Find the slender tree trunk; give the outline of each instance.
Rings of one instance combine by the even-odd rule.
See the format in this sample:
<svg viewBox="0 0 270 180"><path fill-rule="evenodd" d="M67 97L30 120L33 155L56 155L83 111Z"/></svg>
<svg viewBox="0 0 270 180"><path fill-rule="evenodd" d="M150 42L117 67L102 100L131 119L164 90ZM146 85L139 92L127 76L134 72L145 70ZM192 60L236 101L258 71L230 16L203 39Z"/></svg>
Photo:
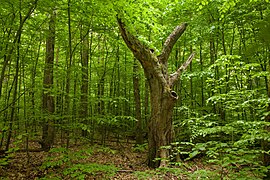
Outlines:
<svg viewBox="0 0 270 180"><path fill-rule="evenodd" d="M46 52L45 65L44 74L43 87L44 89L43 94L43 98L42 100L43 104L42 106L45 117L43 124L43 129L42 140L41 144L43 150L47 151L52 147L55 133L54 121L52 116L55 110L54 103L54 98L51 91L52 91L53 85L53 71L54 57L55 35L55 24L56 14L53 10L50 18L48 36L46 42Z"/></svg>
<svg viewBox="0 0 270 180"><path fill-rule="evenodd" d="M17 50L16 63L15 69L14 82L14 89L13 98L11 109L11 116L10 118L8 131L7 135L7 139L6 146L5 150L8 151L11 139L12 133L13 125L15 118L16 103L17 99L18 87L18 82L19 70L20 52L20 45L21 33L18 37L18 41L16 43Z"/></svg>
<svg viewBox="0 0 270 180"><path fill-rule="evenodd" d="M93 51L92 53L93 49L92 47L93 45L93 33L91 30L90 35L90 39L89 56L89 82L92 82L92 67ZM90 134L91 138L90 140L91 142L92 145L94 141L95 129L96 121L92 119L93 113L93 104L91 100L89 103L90 110L89 108L90 119L91 131L91 136ZM91 94L92 93L91 86L93 84L89 83L88 86L89 90L89 94Z"/></svg>
<svg viewBox="0 0 270 180"><path fill-rule="evenodd" d="M99 79L97 94L98 99L97 110L98 114L103 115L105 115L105 103L103 99L102 98L104 97L105 85L105 72L103 72L103 73L100 80Z"/></svg>
<svg viewBox="0 0 270 180"><path fill-rule="evenodd" d="M193 89L193 78L191 75L190 80L190 93L189 91L190 95L190 102L191 108L194 108L195 110L195 102L194 104L195 100L195 97ZM192 73L193 71L192 61L189 66L189 72ZM192 47L190 47L190 51L192 52Z"/></svg>
<svg viewBox="0 0 270 180"><path fill-rule="evenodd" d="M226 47L225 34L225 23L223 23L221 29L221 36L222 42L223 52L225 56L227 53Z"/></svg>
<svg viewBox="0 0 270 180"><path fill-rule="evenodd" d="M150 89L151 113L150 121L148 123L148 139L149 143L148 156L148 165L151 167L166 166L169 153L168 149L161 148L164 146L168 146L173 140L173 131L172 120L173 108L178 98L177 93L172 90L174 86L179 78L181 74L187 67L191 62L194 56L194 52L183 65L177 69L177 71L169 75L168 72L168 59L173 47L176 42L184 32L187 26L186 22L176 27L172 33L168 36L164 44L160 55L156 56L152 50L144 45L134 36L127 31L124 24L121 19L117 18L121 34L125 42L129 48L133 53L136 59L138 59L144 69L145 75L148 81ZM156 158L160 158L161 160L154 161Z"/></svg>
<svg viewBox="0 0 270 180"><path fill-rule="evenodd" d="M37 51L37 55L36 56L34 65L31 72L31 84L30 95L31 99L32 119L33 121L32 132L34 127L34 130L36 130L36 119L35 115L36 117L35 104L36 106L35 97L35 89L34 91L36 84L36 79L37 69L38 61L40 53L41 48L42 40L40 40Z"/></svg>
<svg viewBox="0 0 270 180"><path fill-rule="evenodd" d="M140 88L140 84L138 72L138 63L136 59L134 59L133 72L133 88L134 92L135 106L135 116L137 120L136 125L136 144L143 144L143 132L142 125L141 108L141 103Z"/></svg>
<svg viewBox="0 0 270 180"><path fill-rule="evenodd" d="M20 36L21 36L24 24L31 16L31 15L34 11L37 5L38 0L35 0L32 4L25 16L25 17L21 19L20 24L17 31L12 44L11 45L10 49L8 50L7 54L4 55L4 61L3 66L1 71L0 82L0 98L1 100L2 91L2 87L4 79L5 73L6 68L8 64L11 60L12 55L15 48L16 48L16 44L19 40ZM15 14L14 17L15 19Z"/></svg>
<svg viewBox="0 0 270 180"><path fill-rule="evenodd" d="M25 65L26 67L24 60L22 59L21 67L22 69L22 84L24 92L23 99L23 121L25 122L24 127L26 136L25 139L25 146L27 158L27 163L28 165L30 160L29 147L29 130L30 126L29 126L31 118L27 118L27 99L26 95L27 96L25 92L27 88L25 87L27 86L26 84Z"/></svg>
<svg viewBox="0 0 270 180"><path fill-rule="evenodd" d="M204 79L202 75L201 77L201 107L205 108L204 107L205 103L204 90ZM203 60L202 45L202 41L200 41L200 47L199 45L200 49L199 51L200 57L199 57L200 59L200 70L203 71L203 65L204 67Z"/></svg>
<svg viewBox="0 0 270 180"><path fill-rule="evenodd" d="M6 83L6 87L10 87L9 89L7 88L5 90L5 95L6 93L5 99L5 103L4 103L6 107L0 111L0 115L2 112L3 116L4 117L2 117L4 121L3 124L4 122L4 127L7 127L8 119L8 112L7 110L11 104L9 104L9 102L11 95L12 90L14 85L13 81L10 86L9 83L11 78L11 76L9 76L5 79L7 80ZM4 139L6 135L7 131L3 130L5 131L2 131L2 136L0 144L0 145L1 150L4 142ZM8 74L11 74L11 68L9 68Z"/></svg>
<svg viewBox="0 0 270 180"><path fill-rule="evenodd" d="M82 27L82 34L87 33L84 37L83 34L81 38L82 40L82 51L81 55L82 73L82 80L81 91L80 110L80 116L82 119L82 121L85 125L87 121L86 119L88 116L88 87L89 75L88 70L89 52L89 36L88 34L89 32L87 28L84 32L85 27ZM87 136L87 130L83 130L82 132L82 136L85 137Z"/></svg>
<svg viewBox="0 0 270 180"><path fill-rule="evenodd" d="M63 112L67 115L66 122L68 125L70 122L70 115L72 114L70 110L70 106L71 102L70 97L70 87L71 75L72 69L71 71L72 61L72 41L71 24L71 2L72 1L68 0L68 8L67 6L68 14L68 46L67 63L67 71L66 80L65 93L66 91L65 100L65 112ZM69 146L69 133L70 133L69 129L65 129L66 137L67 135L66 144L66 148L70 147Z"/></svg>
<svg viewBox="0 0 270 180"><path fill-rule="evenodd" d="M62 115L62 106L63 108L62 99L63 90L62 85L64 83L57 78L56 78L55 82L57 89L56 102L56 106L55 108L56 114L61 115ZM56 77L58 77L60 76L59 69L59 46L56 50L55 55L55 67L56 65L55 69L56 73L55 72Z"/></svg>
<svg viewBox="0 0 270 180"><path fill-rule="evenodd" d="M101 77L100 78L97 87L97 96L98 100L97 107L97 111L99 115L104 116L106 112L105 106L105 102L103 99L105 92L105 86L106 68L106 64L108 56L108 53L107 48L105 48L104 54L105 53L106 53L104 56L99 58L98 63L99 64L103 67L102 71L97 75ZM101 128L102 130L101 138L101 142L104 146L106 140L108 128L108 124L105 123ZM102 51L100 44L98 44L98 47L99 51ZM106 47L106 39L104 38L104 47ZM99 43L103 39L99 38L99 39Z"/></svg>

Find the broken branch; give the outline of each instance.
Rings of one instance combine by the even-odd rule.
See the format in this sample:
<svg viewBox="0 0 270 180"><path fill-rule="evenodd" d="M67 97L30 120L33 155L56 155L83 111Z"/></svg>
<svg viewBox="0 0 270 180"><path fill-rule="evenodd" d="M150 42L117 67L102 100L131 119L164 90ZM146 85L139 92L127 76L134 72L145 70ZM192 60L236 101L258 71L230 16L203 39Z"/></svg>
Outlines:
<svg viewBox="0 0 270 180"><path fill-rule="evenodd" d="M189 57L186 62L181 65L176 72L170 75L169 86L172 87L173 87L174 84L178 79L183 71L186 70L186 69L188 66L192 61L195 55L195 53L192 53Z"/></svg>
<svg viewBox="0 0 270 180"><path fill-rule="evenodd" d="M185 23L181 24L182 25L176 27L172 33L168 36L163 46L163 48L161 54L160 56L159 54L159 57L160 61L164 64L166 64L170 54L174 45L184 32L188 24L186 23Z"/></svg>
<svg viewBox="0 0 270 180"><path fill-rule="evenodd" d="M145 60L146 62L148 58L149 60L151 56L151 52L150 49L144 46L136 37L131 34L126 30L125 25L119 17L117 17L118 24L119 26L120 32L124 40L128 47L133 53L136 58L140 61L143 66ZM142 56L142 54L144 55L148 55L146 56Z"/></svg>

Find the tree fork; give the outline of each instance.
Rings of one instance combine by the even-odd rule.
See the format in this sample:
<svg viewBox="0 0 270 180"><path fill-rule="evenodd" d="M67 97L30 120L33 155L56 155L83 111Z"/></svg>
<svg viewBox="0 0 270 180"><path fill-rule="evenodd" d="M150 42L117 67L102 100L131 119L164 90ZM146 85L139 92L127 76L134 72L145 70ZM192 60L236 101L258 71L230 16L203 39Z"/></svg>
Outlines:
<svg viewBox="0 0 270 180"><path fill-rule="evenodd" d="M167 162L166 160L169 155L169 151L161 147L166 146L171 144L174 138L173 128L172 121L173 109L175 104L178 99L178 96L176 92L172 90L174 86L179 78L181 74L187 67L191 62L194 57L194 53L191 54L185 63L181 66L173 73L169 75L167 66L169 57L170 54L174 45L184 32L187 26L187 23L183 23L175 28L171 34L167 38L164 44L160 55L156 56L151 50L151 49L143 44L134 36L130 32L126 30L125 25L117 15L117 19L121 35L126 44L136 58L141 64L144 69L145 75L148 81L150 89L151 115L148 124L148 139L149 143L148 156L148 165L151 167L167 166ZM162 159L157 161L156 160L157 158Z"/></svg>

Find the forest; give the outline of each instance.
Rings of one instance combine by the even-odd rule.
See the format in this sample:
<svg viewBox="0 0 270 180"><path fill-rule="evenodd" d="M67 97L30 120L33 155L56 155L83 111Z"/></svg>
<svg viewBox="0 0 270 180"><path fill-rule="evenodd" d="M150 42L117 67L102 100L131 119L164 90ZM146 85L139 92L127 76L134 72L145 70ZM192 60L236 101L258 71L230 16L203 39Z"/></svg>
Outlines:
<svg viewBox="0 0 270 180"><path fill-rule="evenodd" d="M194 179L247 180L270 179L270 4L268 0L98 0L0 0L0 158L0 179L146 179Z"/></svg>

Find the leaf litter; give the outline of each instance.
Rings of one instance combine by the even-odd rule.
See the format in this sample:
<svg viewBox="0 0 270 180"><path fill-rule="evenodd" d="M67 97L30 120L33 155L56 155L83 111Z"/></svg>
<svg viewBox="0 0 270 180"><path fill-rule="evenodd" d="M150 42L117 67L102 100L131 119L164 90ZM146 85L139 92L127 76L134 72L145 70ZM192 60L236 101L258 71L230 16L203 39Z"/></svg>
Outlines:
<svg viewBox="0 0 270 180"><path fill-rule="evenodd" d="M118 143L107 143L107 146L97 145L91 146L84 143L75 145L67 149L66 152L47 152L42 151L32 152L15 152L14 156L6 166L0 166L0 179L22 180L37 179L124 179L149 179L156 180L163 179L167 180L182 179L187 179L186 173L180 174L176 174L172 172L152 169L147 166L147 150L137 152L133 149L134 144L128 143ZM75 169L70 168L70 173L65 173L68 167L73 167L79 164L87 165L88 164L95 164L98 169L98 165L108 165L103 167L116 167L117 169L114 174L107 176L105 171L95 171L95 173L90 173L84 172L83 176L74 176L78 173ZM195 171L199 168L201 169L208 168L198 161L193 163L193 165L184 165L186 172L191 173ZM51 158L58 163L52 165L48 167L44 167L44 163L50 158ZM37 148L39 144L31 143L28 146L32 148ZM76 156L76 154L80 157L72 159L68 156ZM67 152L67 157L62 156ZM57 146L54 148L62 148ZM63 158L61 161L60 158Z"/></svg>

